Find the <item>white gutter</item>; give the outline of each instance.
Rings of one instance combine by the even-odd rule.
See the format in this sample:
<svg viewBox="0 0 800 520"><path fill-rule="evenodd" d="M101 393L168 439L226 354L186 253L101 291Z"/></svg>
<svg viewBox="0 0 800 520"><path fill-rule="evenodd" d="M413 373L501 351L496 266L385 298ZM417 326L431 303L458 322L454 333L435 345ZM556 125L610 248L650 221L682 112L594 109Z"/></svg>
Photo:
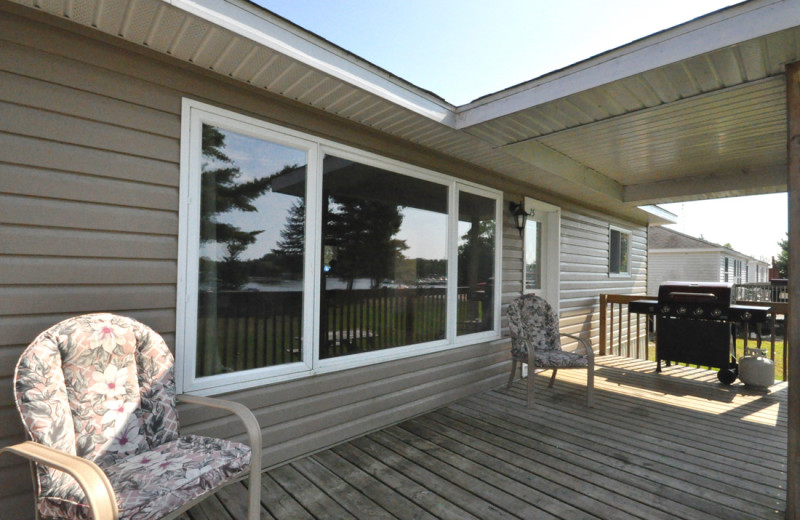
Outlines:
<svg viewBox="0 0 800 520"><path fill-rule="evenodd" d="M415 89L399 80L393 81L387 73L360 60L333 45L311 36L305 37L295 28L259 7L244 1L232 0L162 0L170 5L224 28L373 94L428 118L451 127L455 124L454 107L432 95L425 95L421 89Z"/></svg>

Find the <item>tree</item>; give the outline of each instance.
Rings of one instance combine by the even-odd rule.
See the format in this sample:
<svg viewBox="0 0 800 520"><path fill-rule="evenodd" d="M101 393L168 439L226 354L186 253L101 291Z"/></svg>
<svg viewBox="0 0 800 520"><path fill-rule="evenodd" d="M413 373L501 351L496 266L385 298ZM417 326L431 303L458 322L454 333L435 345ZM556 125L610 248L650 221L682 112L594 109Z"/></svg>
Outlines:
<svg viewBox="0 0 800 520"><path fill-rule="evenodd" d="M289 210L286 222L284 227L280 233L281 238L277 243L277 248L272 251L282 268L282 272L287 274L290 273L298 280L303 271L303 262L305 247L305 203L304 199L297 198L293 203Z"/></svg>
<svg viewBox="0 0 800 520"><path fill-rule="evenodd" d="M408 248L405 242L393 238L401 228L403 216L396 205L380 201L338 197L329 197L329 210L326 229L326 244L337 247L336 267L331 274L348 281L348 288L352 287L353 281L358 278L370 278L372 287L377 287L381 279L393 277L394 267L397 260L403 258L402 251Z"/></svg>
<svg viewBox="0 0 800 520"><path fill-rule="evenodd" d="M785 240L780 240L778 243L781 249L777 259L775 261L775 266L778 270L778 274L780 278L788 278L789 274L789 248L788 231Z"/></svg>
<svg viewBox="0 0 800 520"><path fill-rule="evenodd" d="M255 212L257 209L252 202L270 189L271 177L263 177L251 180L243 180L241 170L225 152L225 134L215 127L203 124L202 139L202 150L203 160L201 178L201 191L200 240L204 243L217 243L225 245L226 253L220 264L201 261L201 277L208 282L215 278L221 288L238 289L244 281L237 273L237 265L241 254L252 244L263 230L246 231L232 224L218 221L220 216L233 211Z"/></svg>

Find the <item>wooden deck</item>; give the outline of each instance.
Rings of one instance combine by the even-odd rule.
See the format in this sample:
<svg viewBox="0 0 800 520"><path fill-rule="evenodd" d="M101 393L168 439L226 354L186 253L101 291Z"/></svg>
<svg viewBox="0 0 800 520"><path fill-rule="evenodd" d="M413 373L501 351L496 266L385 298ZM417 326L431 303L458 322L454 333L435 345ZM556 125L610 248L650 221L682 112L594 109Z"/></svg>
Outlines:
<svg viewBox="0 0 800 520"><path fill-rule="evenodd" d="M524 406L524 383L518 381L511 390L501 388L457 402L447 407L264 473L262 519L342 518L565 519L777 519L783 517L786 455L786 384L777 384L767 392L756 392L737 384L727 388L718 383L714 372L674 366L656 376L653 363L616 357L601 357L596 368L596 407L585 409L585 371L561 371L553 389L546 389L547 377L538 376L536 408L529 411ZM245 517L246 489L237 484L186 513L193 520L241 519Z"/></svg>

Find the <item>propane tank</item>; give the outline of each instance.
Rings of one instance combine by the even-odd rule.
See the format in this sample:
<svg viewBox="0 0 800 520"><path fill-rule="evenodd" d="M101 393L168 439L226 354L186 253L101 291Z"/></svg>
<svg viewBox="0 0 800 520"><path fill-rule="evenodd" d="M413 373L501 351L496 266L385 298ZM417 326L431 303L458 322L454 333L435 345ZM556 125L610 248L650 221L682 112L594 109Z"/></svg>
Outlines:
<svg viewBox="0 0 800 520"><path fill-rule="evenodd" d="M761 388L766 388L774 384L774 362L766 357L766 352L758 348L745 348L745 355L739 358L739 379L746 385Z"/></svg>

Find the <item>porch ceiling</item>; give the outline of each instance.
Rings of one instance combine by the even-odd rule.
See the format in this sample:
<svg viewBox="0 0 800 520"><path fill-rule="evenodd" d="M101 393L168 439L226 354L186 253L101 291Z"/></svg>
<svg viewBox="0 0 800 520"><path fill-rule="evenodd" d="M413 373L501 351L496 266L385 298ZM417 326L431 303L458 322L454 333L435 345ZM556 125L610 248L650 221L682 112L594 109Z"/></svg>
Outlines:
<svg viewBox="0 0 800 520"><path fill-rule="evenodd" d="M11 0L173 57L475 165L558 198L575 201L637 220L664 220L635 206L658 202L781 191L786 188L786 124L783 64L800 59L800 3L777 0L753 0L715 13L458 108L255 5L241 0Z"/></svg>

